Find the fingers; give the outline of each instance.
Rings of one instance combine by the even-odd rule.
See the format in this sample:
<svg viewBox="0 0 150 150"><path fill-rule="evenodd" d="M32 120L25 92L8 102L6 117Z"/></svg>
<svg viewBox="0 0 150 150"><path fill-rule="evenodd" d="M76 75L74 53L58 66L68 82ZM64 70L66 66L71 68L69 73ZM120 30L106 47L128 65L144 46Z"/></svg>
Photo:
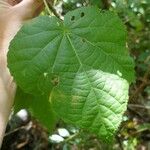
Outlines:
<svg viewBox="0 0 150 150"><path fill-rule="evenodd" d="M6 0L0 0L0 13L1 13L9 9L11 6Z"/></svg>
<svg viewBox="0 0 150 150"><path fill-rule="evenodd" d="M8 15L12 16L16 16L14 17L23 20L21 21L25 20L30 19L37 16L42 11L44 7L43 0L0 0L0 16L4 15L4 16Z"/></svg>
<svg viewBox="0 0 150 150"><path fill-rule="evenodd" d="M42 0L22 0L22 1L13 7L14 13L15 11L17 16L18 16L23 20L31 19L32 18L38 15L39 15L39 14L42 10L44 6L44 5Z"/></svg>
<svg viewBox="0 0 150 150"><path fill-rule="evenodd" d="M7 3L12 6L19 4L22 0L7 0Z"/></svg>
<svg viewBox="0 0 150 150"><path fill-rule="evenodd" d="M7 52L9 44L9 43L20 28L23 22L36 16L42 11L43 7L43 0L0 0L0 51L4 51ZM3 12L1 8L5 8L3 10Z"/></svg>

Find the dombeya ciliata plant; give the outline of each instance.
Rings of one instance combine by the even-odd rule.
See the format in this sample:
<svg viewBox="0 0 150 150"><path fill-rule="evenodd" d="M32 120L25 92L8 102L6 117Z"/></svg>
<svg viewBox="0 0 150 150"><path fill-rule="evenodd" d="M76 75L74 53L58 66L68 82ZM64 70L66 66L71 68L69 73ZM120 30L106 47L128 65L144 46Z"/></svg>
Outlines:
<svg viewBox="0 0 150 150"><path fill-rule="evenodd" d="M36 18L24 25L12 41L9 48L10 50L8 54L8 66L13 77L17 84L21 89L18 93L15 108L18 109L25 106L29 108L45 125L49 127L53 124L50 120L54 120L54 114L68 123L74 124L81 128L86 129L98 135L103 141L110 141L121 122L123 114L127 107L129 84L134 80L133 62L126 47L126 31L123 24L116 14L109 12L102 12L96 7L85 7L67 13L64 17L64 22L56 17L42 16Z"/></svg>

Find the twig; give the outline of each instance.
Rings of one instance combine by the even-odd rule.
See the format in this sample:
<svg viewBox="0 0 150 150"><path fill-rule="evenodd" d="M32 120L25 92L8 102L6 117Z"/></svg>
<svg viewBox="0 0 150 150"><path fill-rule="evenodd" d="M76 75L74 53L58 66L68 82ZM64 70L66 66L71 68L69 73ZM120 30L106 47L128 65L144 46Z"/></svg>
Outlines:
<svg viewBox="0 0 150 150"><path fill-rule="evenodd" d="M49 0L44 0L46 3L45 7L47 4L48 9L47 7L48 12L51 11L56 17L60 19L60 16L55 9L52 4Z"/></svg>
<svg viewBox="0 0 150 150"><path fill-rule="evenodd" d="M147 72L146 71L142 80L142 83L140 85L130 97L130 101L134 101L138 96L140 92L141 93L149 83L150 69L148 69Z"/></svg>
<svg viewBox="0 0 150 150"><path fill-rule="evenodd" d="M30 122L25 125L19 126L21 127L16 128L13 130L7 133L5 133L4 137L9 136L9 135L14 133L18 131L23 129L28 130L28 129L32 124L31 120Z"/></svg>
<svg viewBox="0 0 150 150"><path fill-rule="evenodd" d="M63 141L64 142L62 143L67 142L77 137L80 133L81 132L78 132L74 134L69 137Z"/></svg>
<svg viewBox="0 0 150 150"><path fill-rule="evenodd" d="M136 111L132 108L134 107L129 107L130 106L126 107L129 109L128 110L143 120L145 120L145 118L138 112L140 111Z"/></svg>
<svg viewBox="0 0 150 150"><path fill-rule="evenodd" d="M43 0L45 6L47 11L48 11L48 12L50 16L51 12L49 8L48 4L46 0Z"/></svg>
<svg viewBox="0 0 150 150"><path fill-rule="evenodd" d="M129 107L132 107L135 108L133 107L137 108L146 109L150 109L150 107L149 106L145 106L137 104L128 104Z"/></svg>
<svg viewBox="0 0 150 150"><path fill-rule="evenodd" d="M124 150L121 139L117 134L116 140L117 139L119 145L121 150Z"/></svg>
<svg viewBox="0 0 150 150"><path fill-rule="evenodd" d="M26 126L22 126L20 127L19 127L15 129L14 130L7 133L5 133L4 137L9 136L9 135L14 133L22 129L26 129Z"/></svg>

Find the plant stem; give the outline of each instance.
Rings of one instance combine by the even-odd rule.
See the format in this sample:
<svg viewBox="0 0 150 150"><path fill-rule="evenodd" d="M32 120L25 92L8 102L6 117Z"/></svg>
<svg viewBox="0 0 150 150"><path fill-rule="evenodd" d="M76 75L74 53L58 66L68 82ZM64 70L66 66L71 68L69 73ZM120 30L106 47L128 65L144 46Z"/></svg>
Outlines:
<svg viewBox="0 0 150 150"><path fill-rule="evenodd" d="M55 16L60 19L60 16L52 5L52 3L48 0L47 1L47 3L50 9Z"/></svg>
<svg viewBox="0 0 150 150"><path fill-rule="evenodd" d="M67 142L77 137L80 133L81 132L78 132L74 134L69 137L62 142Z"/></svg>
<svg viewBox="0 0 150 150"><path fill-rule="evenodd" d="M55 9L52 4L49 0L43 0L45 6L47 11L48 11L49 15L51 15L51 12L58 18L60 19L60 16Z"/></svg>
<svg viewBox="0 0 150 150"><path fill-rule="evenodd" d="M49 15L51 15L51 11L48 5L46 0L43 0L45 6L47 11L48 11Z"/></svg>

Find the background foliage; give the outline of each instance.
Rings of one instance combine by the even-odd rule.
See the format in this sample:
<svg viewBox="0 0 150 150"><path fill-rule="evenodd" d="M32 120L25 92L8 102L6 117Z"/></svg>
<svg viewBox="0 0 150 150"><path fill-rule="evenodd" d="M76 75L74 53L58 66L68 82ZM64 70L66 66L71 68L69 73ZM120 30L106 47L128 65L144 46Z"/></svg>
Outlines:
<svg viewBox="0 0 150 150"><path fill-rule="evenodd" d="M112 1L106 0L67 0L59 1L55 0L52 5L60 16L63 17L68 11L73 10L79 7L93 5L99 6L98 7L103 10L110 10L116 12L120 17L126 26L128 33L128 45L130 52L136 63L136 82L131 85L130 90L130 96L129 100L128 109L124 115L123 121L117 134L116 133L116 138L112 145L108 145L103 143L94 135L92 135L73 126L66 124L62 121L58 121L55 129L52 133L48 133L38 122L29 115L25 121L14 115L10 121L2 149L8 148L8 143L10 143L10 149L24 148L33 149L37 144L37 149L62 149L66 150L71 149L90 149L97 150L101 149L128 150L136 150L149 149L150 141L150 75L150 35L150 0L116 0ZM61 134L59 128L64 128L63 132ZM43 13L47 13L46 9ZM15 137L13 142L12 137Z"/></svg>

